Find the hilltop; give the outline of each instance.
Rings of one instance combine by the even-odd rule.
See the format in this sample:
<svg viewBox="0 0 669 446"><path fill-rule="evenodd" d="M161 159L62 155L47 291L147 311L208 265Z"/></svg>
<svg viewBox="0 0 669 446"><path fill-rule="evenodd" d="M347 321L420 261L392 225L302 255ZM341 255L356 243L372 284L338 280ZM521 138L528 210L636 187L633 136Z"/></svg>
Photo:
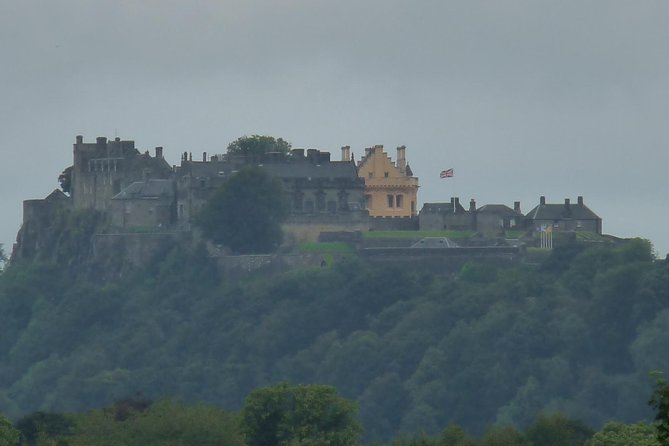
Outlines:
<svg viewBox="0 0 669 446"><path fill-rule="evenodd" d="M610 419L636 421L650 416L646 401L649 390L648 370L668 369L664 336L669 319L669 266L652 258L649 243L633 239L615 246L570 244L556 249L540 266L467 263L457 274L419 271L346 259L328 265L275 274L257 272L241 280L221 273L203 248L188 251L178 246L155 257L150 263L108 283L70 270L68 265L42 261L12 263L0 278L0 326L4 327L0 350L0 412L15 417L37 409L68 411L98 407L139 391L152 398L172 395L186 401L206 401L234 411L252 388L279 381L334 384L345 397L358 401L367 439L389 438L399 431L434 433L452 420L476 433L495 421L525 426L541 411L562 411L595 427Z"/></svg>

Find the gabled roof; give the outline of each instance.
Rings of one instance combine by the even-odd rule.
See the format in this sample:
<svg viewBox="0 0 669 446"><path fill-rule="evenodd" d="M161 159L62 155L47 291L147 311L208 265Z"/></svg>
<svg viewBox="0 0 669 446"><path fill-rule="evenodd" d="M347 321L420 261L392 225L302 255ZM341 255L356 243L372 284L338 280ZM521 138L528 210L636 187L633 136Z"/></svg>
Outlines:
<svg viewBox="0 0 669 446"><path fill-rule="evenodd" d="M320 164L300 160L296 162L263 164L261 168L270 174L284 179L295 178L310 178L341 179L358 180L358 174L354 162L348 161L331 161Z"/></svg>
<svg viewBox="0 0 669 446"><path fill-rule="evenodd" d="M256 165L271 175L284 179L307 178L341 179L358 180L357 170L354 161L324 161L318 164L304 157L296 159L287 157L281 160ZM226 177L243 168L246 164L235 162L213 162L187 162L187 170L182 170L194 177Z"/></svg>
<svg viewBox="0 0 669 446"><path fill-rule="evenodd" d="M51 201L68 200L69 198L67 195L60 190L56 189L48 195L45 199L47 201Z"/></svg>
<svg viewBox="0 0 669 446"><path fill-rule="evenodd" d="M505 205L499 204L488 204L481 207L476 211L479 213L486 213L498 215L503 216L516 217L520 216L522 218L523 214L512 209Z"/></svg>
<svg viewBox="0 0 669 446"><path fill-rule="evenodd" d="M125 188L118 194L111 199L115 200L148 199L170 198L174 196L174 184L173 180L156 179L152 179L145 182L136 182L131 184Z"/></svg>
<svg viewBox="0 0 669 446"><path fill-rule="evenodd" d="M454 205L454 202L447 202L445 203L424 203L424 204L420 212L433 213L457 213L466 212L464 207L458 203ZM455 206L455 211L453 210Z"/></svg>
<svg viewBox="0 0 669 446"><path fill-rule="evenodd" d="M601 218L583 204L540 204L531 210L525 217L532 220L563 220L567 219L584 220L597 220Z"/></svg>

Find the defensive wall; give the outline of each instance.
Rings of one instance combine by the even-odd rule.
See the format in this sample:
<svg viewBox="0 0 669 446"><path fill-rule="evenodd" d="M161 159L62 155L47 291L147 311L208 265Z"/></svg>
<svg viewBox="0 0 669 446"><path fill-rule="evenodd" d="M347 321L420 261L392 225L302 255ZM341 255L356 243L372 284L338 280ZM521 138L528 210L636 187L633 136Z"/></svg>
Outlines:
<svg viewBox="0 0 669 446"><path fill-rule="evenodd" d="M327 213L309 214L292 214L282 226L283 229L288 236L293 238L295 242L317 242L321 233L350 232L354 232L358 231L365 232L369 230L369 219L367 211L362 210L360 211L352 211L345 214L331 214Z"/></svg>
<svg viewBox="0 0 669 446"><path fill-rule="evenodd" d="M92 252L93 262L98 264L112 258L124 267L143 267L159 253L164 252L181 243L191 243L193 238L192 233L184 231L168 232L132 233L100 233L94 235Z"/></svg>
<svg viewBox="0 0 669 446"><path fill-rule="evenodd" d="M379 264L397 265L409 269L439 273L459 271L466 263L472 261L497 265L507 265L520 262L525 252L521 247L513 246L501 246L499 247L466 247L444 248L364 248L359 251L360 255L368 261Z"/></svg>
<svg viewBox="0 0 669 446"><path fill-rule="evenodd" d="M230 277L236 277L256 271L261 271L264 273L279 273L297 269L315 267L326 267L339 260L353 254L345 253L299 253L297 254L281 254L247 255L221 256L217 258L218 265L223 274Z"/></svg>
<svg viewBox="0 0 669 446"><path fill-rule="evenodd" d="M419 231L419 220L418 216L413 216L411 217L370 217L370 229L380 231Z"/></svg>

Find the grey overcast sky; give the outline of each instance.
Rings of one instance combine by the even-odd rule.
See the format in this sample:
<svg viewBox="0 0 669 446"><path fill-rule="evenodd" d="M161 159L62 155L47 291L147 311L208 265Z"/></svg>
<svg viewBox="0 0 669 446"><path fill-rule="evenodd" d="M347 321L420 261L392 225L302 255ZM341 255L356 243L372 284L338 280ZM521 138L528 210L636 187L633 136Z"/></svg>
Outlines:
<svg viewBox="0 0 669 446"><path fill-rule="evenodd" d="M478 205L519 201L525 213L537 204L541 194L555 204L582 194L587 205L603 218L604 232L625 237L638 236L650 239L661 256L669 252L667 167L669 163L669 0L614 0L434 0L200 0L25 0L0 2L0 243L10 250L21 221L22 199L42 198L58 186L57 175L71 163L72 145L78 133L88 142L100 136L134 139L141 150L164 145L166 159L176 165L182 151L223 153L228 143L241 135L257 133L283 137L295 146L329 149L338 160L340 146L350 144L357 160L368 145L383 144L394 160L396 145L407 145L407 160L420 180L419 204L458 197L466 204L473 197ZM439 180L440 170L454 167L455 178Z"/></svg>

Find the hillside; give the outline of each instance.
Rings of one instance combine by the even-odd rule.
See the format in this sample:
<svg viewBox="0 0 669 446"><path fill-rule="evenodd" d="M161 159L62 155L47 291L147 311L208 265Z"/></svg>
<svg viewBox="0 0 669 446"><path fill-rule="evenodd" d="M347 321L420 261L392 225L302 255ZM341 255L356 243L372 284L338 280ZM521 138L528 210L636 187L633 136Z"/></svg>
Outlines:
<svg viewBox="0 0 669 446"><path fill-rule="evenodd" d="M418 273L366 264L353 257L330 266L267 276L259 274L240 280L223 276L201 249L175 248L158 256L146 268L127 271L120 279L106 282L61 262L14 262L0 277L0 413L14 418L34 410L77 411L105 405L139 391L151 398L173 396L188 402L206 402L237 411L244 396L256 387L280 381L333 384L344 396L358 401L366 439L389 439L399 431L435 433L453 420L475 434L497 421L526 427L540 411L562 411L597 428L610 419L632 422L649 418L650 369L669 369L667 334L669 327L669 266L663 261L653 261L647 241L632 240L616 245L563 245L540 266L497 267L468 263L457 275Z"/></svg>

